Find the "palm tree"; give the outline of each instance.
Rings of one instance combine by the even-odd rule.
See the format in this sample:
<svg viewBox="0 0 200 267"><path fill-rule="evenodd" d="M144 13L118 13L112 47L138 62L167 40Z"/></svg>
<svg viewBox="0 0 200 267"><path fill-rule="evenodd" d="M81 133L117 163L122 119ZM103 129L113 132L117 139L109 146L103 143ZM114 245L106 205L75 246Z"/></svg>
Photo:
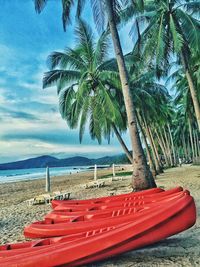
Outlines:
<svg viewBox="0 0 200 267"><path fill-rule="evenodd" d="M160 103L164 104L161 98L168 96L167 89L156 81L155 76L155 70L152 65L147 65L142 58L138 56L137 51L137 47L134 52L125 56L128 73L130 78L129 79L131 88L135 88L132 91L134 104L137 110L137 120L140 125L141 132L144 137L144 141L145 143L146 134L150 145L153 155L154 160L156 167L156 173L162 172L162 168L159 161L159 157L157 155L155 146L151 136L150 129L146 122L144 115L146 112L155 118L157 116L155 110L158 110L160 106ZM143 128L146 133L145 137L143 133ZM148 147L145 149L148 150Z"/></svg>
<svg viewBox="0 0 200 267"><path fill-rule="evenodd" d="M188 158L188 154L190 154L190 157L195 161L198 156L198 138L199 140L198 133L198 127L195 118L194 108L192 104L192 99L188 89L188 85L187 82L186 77L182 72L180 69L178 73L175 72L173 75L174 82L172 85L177 91L176 96L174 101L176 106L178 107L177 116L177 120L181 121L182 119L182 124L178 123L177 128L176 135L178 139L182 134L182 144L184 149L184 153L187 158ZM186 141L190 142L189 143L191 153L188 152L186 148ZM182 130L183 134L180 133ZM196 130L197 132L197 138L196 135Z"/></svg>
<svg viewBox="0 0 200 267"><path fill-rule="evenodd" d="M128 125L132 147L133 155L133 183L132 181L133 190L139 190L149 188L155 185L152 184L153 177L146 160L139 135L136 118L135 107L132 100L132 95L131 90L129 84L128 76L123 54L118 32L117 27L117 22L118 16L117 12L120 8L120 1L112 0L103 1L97 0L92 2L93 13L98 27L103 27L103 21L106 16L114 47L122 88L127 117L128 121ZM71 8L74 2L69 0L63 0L63 20L64 30L69 20ZM48 0L35 0L35 6L37 11L41 12ZM85 1L81 0L77 0L77 13L79 17L82 8Z"/></svg>
<svg viewBox="0 0 200 267"><path fill-rule="evenodd" d="M89 129L92 139L97 139L100 144L103 136L109 141L111 132L114 131L128 158L132 163L132 157L120 134L127 129L126 116L119 78L119 74L114 70L108 69L108 65L113 65L113 59L106 62L108 51L108 34L103 33L95 45L94 40L94 36L90 27L84 21L80 20L75 32L75 34L78 45L74 49L66 48L64 52L53 52L48 58L48 64L51 70L45 73L43 81L43 87L45 88L56 84L58 89L60 109L61 116L67 121L70 128L75 128L79 126L79 138L81 143L85 128L89 120Z"/></svg>
<svg viewBox="0 0 200 267"><path fill-rule="evenodd" d="M191 56L193 53L198 59L200 54L200 23L199 19L200 9L200 1L189 1L185 0L181 1L157 0L159 1L144 1L143 10L139 12L138 11L135 6L130 5L124 13L123 18L128 21L130 17L134 17L135 23L137 28L142 24L145 28L140 36L139 34L138 42L142 45L144 45L144 53L145 57L153 57L156 61L157 65L161 66L165 69L171 60L172 54L177 56L179 61L183 66L190 91L198 125L200 131L200 107L197 89L195 82L195 78L192 73Z"/></svg>

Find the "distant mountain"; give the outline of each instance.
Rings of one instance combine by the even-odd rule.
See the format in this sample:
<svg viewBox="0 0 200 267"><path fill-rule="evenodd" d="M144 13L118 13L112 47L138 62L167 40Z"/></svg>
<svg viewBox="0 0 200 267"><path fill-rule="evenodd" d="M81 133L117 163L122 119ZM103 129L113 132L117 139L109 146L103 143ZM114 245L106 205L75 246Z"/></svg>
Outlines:
<svg viewBox="0 0 200 267"><path fill-rule="evenodd" d="M125 164L130 163L127 158L125 154L120 154L122 155L111 156L107 156L99 158L94 160L95 163L93 164L102 165L109 165L114 163L117 164Z"/></svg>
<svg viewBox="0 0 200 267"><path fill-rule="evenodd" d="M59 161L57 158L49 156L39 156L41 157L32 158L24 160L13 162L0 164L0 170L17 169L24 169L35 168L39 168L46 167L50 162L54 162L55 163Z"/></svg>
<svg viewBox="0 0 200 267"><path fill-rule="evenodd" d="M58 158L46 155L38 157L14 162L0 164L0 170L19 169L41 168L44 168L48 166L51 167L57 167L78 166L85 166L97 164L98 165L109 165L113 163L117 164L122 163L128 163L127 159L125 155L121 155L113 156L109 157L109 156L96 159L90 159L86 157L77 156L69 158L62 159L58 159Z"/></svg>

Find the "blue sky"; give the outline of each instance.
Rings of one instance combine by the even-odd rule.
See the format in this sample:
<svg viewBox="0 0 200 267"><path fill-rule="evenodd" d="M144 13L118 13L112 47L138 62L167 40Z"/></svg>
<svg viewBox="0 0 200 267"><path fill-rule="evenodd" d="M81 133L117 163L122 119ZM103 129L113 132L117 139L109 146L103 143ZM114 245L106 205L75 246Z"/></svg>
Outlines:
<svg viewBox="0 0 200 267"><path fill-rule="evenodd" d="M83 143L79 145L78 131L69 129L65 121L62 120L58 110L58 100L55 88L42 89L42 81L43 73L48 70L46 66L46 57L53 51L63 50L66 46L73 47L74 43L73 26L68 27L67 32L63 31L61 19L61 1L50 1L45 9L40 15L36 14L32 0L16 0L8 1L0 0L1 7L0 12L0 121L0 162L6 162L12 160L16 160L45 154L54 155L62 157L67 156L82 155L90 157L94 157L117 154L122 152L121 148L118 143L115 137L111 138L111 143L108 145L106 141L100 145L95 141L91 141L88 131L85 132ZM129 29L126 27L121 33L123 47L125 52L131 51L131 41L128 35ZM86 7L85 16L92 26L93 24L92 18L89 8ZM129 140L126 134L125 139L129 146Z"/></svg>

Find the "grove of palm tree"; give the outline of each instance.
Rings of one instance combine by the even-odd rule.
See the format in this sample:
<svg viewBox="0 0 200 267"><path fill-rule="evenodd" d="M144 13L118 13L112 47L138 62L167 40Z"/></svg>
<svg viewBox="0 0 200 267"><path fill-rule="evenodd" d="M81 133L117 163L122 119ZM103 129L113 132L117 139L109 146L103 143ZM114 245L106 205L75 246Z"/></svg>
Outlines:
<svg viewBox="0 0 200 267"><path fill-rule="evenodd" d="M67 43L62 52L52 52L47 61L50 70L44 74L43 88L56 85L57 89L61 116L68 124L71 129L79 128L80 143L87 127L91 137L101 143L103 138L109 141L113 132L117 138L128 159L133 165L133 175L132 186L134 191L155 187L156 185L153 177L162 172L164 168L176 166L185 163L199 163L200 159L200 22L200 1L169 1L165 0L153 1L132 1L96 0L90 2L96 29L92 29L84 20L84 1L71 1L63 0L63 25L65 31L70 20L72 10L76 9L76 19L74 23L74 33L78 44L74 47L69 47ZM118 30L127 23L132 25L131 32L133 43L128 54L124 54ZM44 0L35 0L36 11L40 13L48 2ZM128 148L121 134L127 131L128 130L132 147ZM114 50L114 56L109 50L112 43Z"/></svg>

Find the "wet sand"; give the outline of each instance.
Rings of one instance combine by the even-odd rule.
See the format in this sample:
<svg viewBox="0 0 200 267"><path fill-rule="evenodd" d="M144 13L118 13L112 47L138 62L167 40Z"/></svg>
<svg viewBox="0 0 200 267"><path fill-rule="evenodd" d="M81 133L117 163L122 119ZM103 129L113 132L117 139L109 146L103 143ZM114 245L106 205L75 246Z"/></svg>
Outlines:
<svg viewBox="0 0 200 267"><path fill-rule="evenodd" d="M198 218L195 226L188 230L151 246L141 249L129 252L114 258L101 262L88 265L88 267L105 267L124 266L128 267L132 266L141 267L160 266L158 267L171 266L175 267L184 266L189 267L200 266L200 219ZM10 183L0 185L0 244L25 240L23 233L24 226L34 221L42 219L44 215L51 210L50 205L29 206L23 202L44 192L45 183L43 179L24 182ZM130 177L122 181L115 181L110 185L96 189L83 189L81 185L93 179L93 172L81 173L52 178L52 191L64 190L72 192L72 198L81 199L108 195L112 192L118 194L131 191L130 183L131 179ZM184 166L167 170L161 175L157 177L156 181L158 186L167 189L174 187L178 185L182 186L190 191L196 202L198 215L200 211L200 166L194 166L184 165ZM98 170L98 177L112 172L111 170Z"/></svg>

